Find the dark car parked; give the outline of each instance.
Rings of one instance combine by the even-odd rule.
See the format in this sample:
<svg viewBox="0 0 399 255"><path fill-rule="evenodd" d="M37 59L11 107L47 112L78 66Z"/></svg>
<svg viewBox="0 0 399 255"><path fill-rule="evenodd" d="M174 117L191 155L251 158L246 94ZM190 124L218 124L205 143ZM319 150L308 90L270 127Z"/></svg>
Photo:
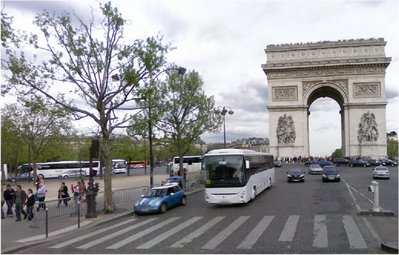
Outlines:
<svg viewBox="0 0 399 255"><path fill-rule="evenodd" d="M329 181L333 181L340 182L340 174L338 170L337 170L335 166L327 166L323 168L322 181L324 182Z"/></svg>
<svg viewBox="0 0 399 255"><path fill-rule="evenodd" d="M381 161L382 165L387 166L397 166L398 164L398 163L392 160L388 159L381 159Z"/></svg>
<svg viewBox="0 0 399 255"><path fill-rule="evenodd" d="M370 159L372 160L369 160L366 162L370 165L368 166L378 166L384 164L379 160Z"/></svg>
<svg viewBox="0 0 399 255"><path fill-rule="evenodd" d="M333 163L337 166L345 165L346 167L349 163L349 160L344 158L335 158L333 161Z"/></svg>
<svg viewBox="0 0 399 255"><path fill-rule="evenodd" d="M361 167L365 167L369 166L368 162L360 159L352 159L351 161L350 159L349 166L351 167L355 167L359 166Z"/></svg>
<svg viewBox="0 0 399 255"><path fill-rule="evenodd" d="M305 176L305 174L303 170L299 168L292 168L294 169L289 169L287 173L287 181L289 182L293 181L297 181L304 182L305 180L304 174Z"/></svg>

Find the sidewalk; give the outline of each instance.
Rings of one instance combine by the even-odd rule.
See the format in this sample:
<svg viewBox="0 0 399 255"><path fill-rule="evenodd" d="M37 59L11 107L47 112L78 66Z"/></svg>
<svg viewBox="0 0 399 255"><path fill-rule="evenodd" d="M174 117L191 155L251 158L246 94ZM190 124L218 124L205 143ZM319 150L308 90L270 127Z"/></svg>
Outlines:
<svg viewBox="0 0 399 255"><path fill-rule="evenodd" d="M363 192L349 186L347 186L350 191L354 205L356 206L358 212L361 216L363 221L373 236L376 241L380 244L382 249L390 253L398 253L398 215L394 212L390 211L389 209L381 208L381 211L384 212L394 213L394 216L386 216L382 213L370 214L364 214L364 212L371 211L373 207L372 201L367 198Z"/></svg>
<svg viewBox="0 0 399 255"><path fill-rule="evenodd" d="M45 221L33 222L25 221L15 222L15 216L11 218L5 217L7 218L1 220L1 253L14 253L21 249L37 244L48 241L52 237L60 235L66 232L78 230L78 220L77 216L70 216L55 218L49 218L48 225L48 233L49 235L47 239L45 235L46 231ZM122 217L132 213L132 203L118 204L114 212L110 214L105 214L101 211L98 212L98 217L91 219L85 219L85 215L81 215L80 222L80 227L93 227L101 223ZM143 176L123 176L113 178L113 190L128 188L148 186L149 184L149 175ZM52 190L55 186L57 191L59 182L60 181L48 181L46 184L47 188L52 195L53 196ZM156 185L167 178L169 176L161 174L159 175L154 175L154 182ZM188 195L203 189L201 188L193 188L186 191ZM100 189L101 189L103 182L96 178L95 182L100 182ZM137 198L131 198L134 202L139 196L138 194Z"/></svg>

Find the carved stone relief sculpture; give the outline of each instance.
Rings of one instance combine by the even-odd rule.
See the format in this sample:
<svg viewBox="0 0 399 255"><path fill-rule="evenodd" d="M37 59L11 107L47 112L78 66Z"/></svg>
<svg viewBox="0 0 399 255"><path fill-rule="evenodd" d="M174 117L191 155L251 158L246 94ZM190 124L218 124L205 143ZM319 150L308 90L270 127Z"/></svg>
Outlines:
<svg viewBox="0 0 399 255"><path fill-rule="evenodd" d="M362 115L359 125L358 132L358 141L361 142L372 142L377 141L379 135L375 118L375 114L367 112Z"/></svg>
<svg viewBox="0 0 399 255"><path fill-rule="evenodd" d="M277 135L278 143L294 143L296 138L295 126L293 121L292 116L286 116L286 114L283 115L285 116L280 116L278 122L276 133Z"/></svg>
<svg viewBox="0 0 399 255"><path fill-rule="evenodd" d="M354 96L357 97L380 97L380 83L354 83Z"/></svg>
<svg viewBox="0 0 399 255"><path fill-rule="evenodd" d="M273 101L280 101L293 100L297 100L298 96L297 87L295 86L285 86L287 87L282 87L278 88L274 87L272 89L273 97Z"/></svg>

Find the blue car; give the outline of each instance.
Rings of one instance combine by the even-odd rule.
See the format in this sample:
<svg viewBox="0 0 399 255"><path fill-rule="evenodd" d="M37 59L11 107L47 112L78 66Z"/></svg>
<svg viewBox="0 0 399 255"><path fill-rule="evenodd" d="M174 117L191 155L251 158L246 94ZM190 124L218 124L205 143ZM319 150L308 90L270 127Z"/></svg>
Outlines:
<svg viewBox="0 0 399 255"><path fill-rule="evenodd" d="M165 213L169 209L176 206L181 205L186 205L186 196L184 192L178 184L172 183L172 184L156 187L149 190L146 195L142 195L142 196L134 205L133 210L135 214L158 213Z"/></svg>

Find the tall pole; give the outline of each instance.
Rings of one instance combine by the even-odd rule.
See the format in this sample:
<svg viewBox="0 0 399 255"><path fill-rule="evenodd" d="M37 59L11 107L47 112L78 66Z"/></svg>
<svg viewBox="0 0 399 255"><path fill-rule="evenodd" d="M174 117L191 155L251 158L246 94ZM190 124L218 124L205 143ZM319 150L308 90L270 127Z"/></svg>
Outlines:
<svg viewBox="0 0 399 255"><path fill-rule="evenodd" d="M154 162L153 152L152 139L152 129L151 112L151 107L149 103L148 108L148 116L149 120L148 124L149 128L149 140L150 164L150 186L152 189L153 185L153 180Z"/></svg>
<svg viewBox="0 0 399 255"><path fill-rule="evenodd" d="M225 114L223 115L224 129L224 148L226 148L226 133L225 118Z"/></svg>

